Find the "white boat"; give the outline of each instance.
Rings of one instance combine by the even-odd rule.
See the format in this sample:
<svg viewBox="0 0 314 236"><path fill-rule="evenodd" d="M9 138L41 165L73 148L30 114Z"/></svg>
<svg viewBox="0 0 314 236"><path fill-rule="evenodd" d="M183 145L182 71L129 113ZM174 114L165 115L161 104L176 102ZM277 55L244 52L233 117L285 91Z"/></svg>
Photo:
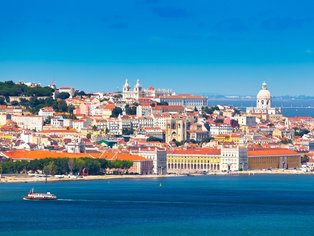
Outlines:
<svg viewBox="0 0 314 236"><path fill-rule="evenodd" d="M56 195L55 195L50 192L44 193L38 192L34 192L34 189L32 189L28 194L28 195L23 197L23 200L57 200L57 199Z"/></svg>

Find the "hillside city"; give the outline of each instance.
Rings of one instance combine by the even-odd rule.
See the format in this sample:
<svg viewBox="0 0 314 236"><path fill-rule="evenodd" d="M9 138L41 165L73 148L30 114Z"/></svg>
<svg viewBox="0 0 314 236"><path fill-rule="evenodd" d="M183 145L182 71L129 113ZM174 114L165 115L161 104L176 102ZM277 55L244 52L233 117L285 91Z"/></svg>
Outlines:
<svg viewBox="0 0 314 236"><path fill-rule="evenodd" d="M286 117L282 114L281 107L272 107L272 96L265 81L256 97L256 107L248 107L245 112L233 106L209 106L207 97L188 94L179 94L169 89L143 88L138 79L132 87L127 79L121 86L121 92L103 93L86 93L69 86L58 87L54 83L44 87L39 84L7 81L0 84L0 174L25 173L39 173L52 174L118 174L157 175L175 174L180 175L229 173L253 170L291 170L307 172L314 170L314 121L312 117Z"/></svg>

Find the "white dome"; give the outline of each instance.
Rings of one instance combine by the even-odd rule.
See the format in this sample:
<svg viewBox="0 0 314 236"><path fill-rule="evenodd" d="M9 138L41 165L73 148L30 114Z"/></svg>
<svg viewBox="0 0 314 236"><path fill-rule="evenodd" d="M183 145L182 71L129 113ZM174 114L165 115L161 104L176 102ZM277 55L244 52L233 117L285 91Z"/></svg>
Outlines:
<svg viewBox="0 0 314 236"><path fill-rule="evenodd" d="M257 95L257 99L271 99L271 95L269 91L267 89L267 84L265 82L262 84L262 88Z"/></svg>
<svg viewBox="0 0 314 236"><path fill-rule="evenodd" d="M271 97L271 95L269 91L267 90L260 90L258 94L257 93L257 98L260 99L270 99Z"/></svg>

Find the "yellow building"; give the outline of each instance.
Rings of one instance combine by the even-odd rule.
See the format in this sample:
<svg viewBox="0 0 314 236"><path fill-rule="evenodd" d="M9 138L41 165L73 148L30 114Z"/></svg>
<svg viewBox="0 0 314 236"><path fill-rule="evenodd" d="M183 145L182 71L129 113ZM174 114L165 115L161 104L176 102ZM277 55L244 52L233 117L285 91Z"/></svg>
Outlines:
<svg viewBox="0 0 314 236"><path fill-rule="evenodd" d="M210 172L215 171L219 171L220 167L221 151L217 149L202 148L204 149L198 148L200 149L179 149L171 150L167 151L167 169L168 173L184 174L193 173Z"/></svg>
<svg viewBox="0 0 314 236"><path fill-rule="evenodd" d="M282 138L282 131L279 129L275 129L274 131L273 129L272 136L275 137Z"/></svg>
<svg viewBox="0 0 314 236"><path fill-rule="evenodd" d="M217 135L213 138L219 143L235 143L233 144L238 145L240 144L241 136L238 134L219 134L221 135Z"/></svg>

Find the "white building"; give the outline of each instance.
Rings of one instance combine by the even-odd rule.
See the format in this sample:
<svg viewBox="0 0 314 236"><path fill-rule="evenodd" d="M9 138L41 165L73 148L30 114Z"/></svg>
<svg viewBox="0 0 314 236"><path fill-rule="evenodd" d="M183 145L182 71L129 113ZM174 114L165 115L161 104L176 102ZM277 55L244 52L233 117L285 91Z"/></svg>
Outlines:
<svg viewBox="0 0 314 236"><path fill-rule="evenodd" d="M55 118L51 118L51 126L58 128L63 127L72 127L72 120L70 119L65 119L62 117L53 117Z"/></svg>
<svg viewBox="0 0 314 236"><path fill-rule="evenodd" d="M44 107L40 109L38 113L38 115L43 117L44 121L45 120L49 117L53 117L54 115L54 111L52 107Z"/></svg>
<svg viewBox="0 0 314 236"><path fill-rule="evenodd" d="M19 127L22 129L27 129L32 130L41 131L43 127L43 117L41 116L21 116L13 115L12 117L11 115L11 120L17 123L18 127Z"/></svg>
<svg viewBox="0 0 314 236"><path fill-rule="evenodd" d="M167 154L166 150L161 149L156 147L140 147L138 148L131 148L131 149L130 153L133 154L141 156L153 161L153 174L162 175L167 174L167 164L166 160L167 158Z"/></svg>
<svg viewBox="0 0 314 236"><path fill-rule="evenodd" d="M122 121L117 118L108 118L107 121L107 127L109 131L110 134L113 135L122 135Z"/></svg>
<svg viewBox="0 0 314 236"><path fill-rule="evenodd" d="M257 122L256 121L256 116L248 116L250 115L246 116L247 115L238 117L238 124L242 126L245 126L252 127L256 126Z"/></svg>
<svg viewBox="0 0 314 236"><path fill-rule="evenodd" d="M223 124L214 124L210 126L210 134L212 135L229 134L233 133L233 127L231 125Z"/></svg>
<svg viewBox="0 0 314 236"><path fill-rule="evenodd" d="M154 127L159 127L164 130L167 128L166 124L172 120L171 115L167 113L162 113L164 114L154 114L152 115L153 119L153 123Z"/></svg>
<svg viewBox="0 0 314 236"><path fill-rule="evenodd" d="M123 99L128 99L139 100L140 97L142 97L142 88L139 82L139 80L137 80L136 84L132 90L129 84L128 85L128 80L126 80L124 85L123 88L123 94L122 92Z"/></svg>
<svg viewBox="0 0 314 236"><path fill-rule="evenodd" d="M91 126L92 122L92 120L90 119L81 119L79 120L73 120L72 123L72 127L78 131L80 132L83 129Z"/></svg>
<svg viewBox="0 0 314 236"><path fill-rule="evenodd" d="M158 98L164 96L168 96L175 95L175 94L172 90L168 89L155 89L155 88L151 86L151 87L147 88L149 89L144 89L143 91L144 97Z"/></svg>
<svg viewBox="0 0 314 236"><path fill-rule="evenodd" d="M154 126L154 122L153 118L149 117L139 117L138 120L138 127L141 128L148 127L152 128Z"/></svg>
<svg viewBox="0 0 314 236"><path fill-rule="evenodd" d="M238 147L222 147L221 152L221 156L220 163L221 171L232 171L247 170L248 168L248 152L247 148L240 147L236 146Z"/></svg>
<svg viewBox="0 0 314 236"><path fill-rule="evenodd" d="M201 110L202 107L207 106L208 102L208 100L206 97L200 96L194 96L190 94L179 94L181 95L168 96L164 96L160 98L160 102L167 102L169 106L170 105L177 105L182 106L186 108L190 108L194 109L195 107L199 110Z"/></svg>
<svg viewBox="0 0 314 236"><path fill-rule="evenodd" d="M248 107L246 111L248 113L259 114L263 114L272 115L281 114L281 108L272 107L272 98L271 94L267 88L267 84L265 82L262 84L262 88L257 95L256 100L256 107Z"/></svg>
<svg viewBox="0 0 314 236"><path fill-rule="evenodd" d="M75 89L72 87L67 86L63 86L56 90L55 91L53 95L54 100L55 99L57 94L65 92L63 93L69 93L71 99L73 97L75 93Z"/></svg>
<svg viewBox="0 0 314 236"><path fill-rule="evenodd" d="M138 107L137 105L136 112L137 117L149 117L152 113L152 107L149 105L139 105Z"/></svg>

